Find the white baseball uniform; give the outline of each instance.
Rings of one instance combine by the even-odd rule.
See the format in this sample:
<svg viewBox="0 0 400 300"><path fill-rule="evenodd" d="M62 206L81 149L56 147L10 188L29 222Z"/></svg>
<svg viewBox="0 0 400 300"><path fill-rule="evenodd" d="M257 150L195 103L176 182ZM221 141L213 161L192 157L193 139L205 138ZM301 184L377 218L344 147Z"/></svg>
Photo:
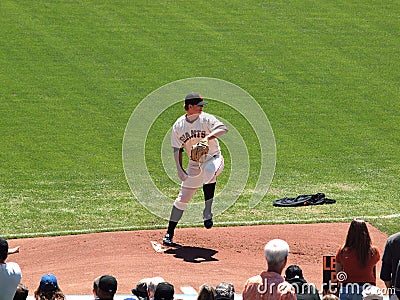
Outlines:
<svg viewBox="0 0 400 300"><path fill-rule="evenodd" d="M204 184L212 183L216 182L216 178L222 171L224 167L224 160L221 154L220 147L217 139L211 139L209 142L209 152L206 160L203 164L189 159L187 170L188 178L182 182L181 190L176 201L188 203L197 189ZM198 142L208 134L219 127L224 126L225 125L214 116L203 111L196 120L191 122L187 119L186 115L181 116L173 125L171 137L171 145L175 148L184 148L190 159L191 147Z"/></svg>

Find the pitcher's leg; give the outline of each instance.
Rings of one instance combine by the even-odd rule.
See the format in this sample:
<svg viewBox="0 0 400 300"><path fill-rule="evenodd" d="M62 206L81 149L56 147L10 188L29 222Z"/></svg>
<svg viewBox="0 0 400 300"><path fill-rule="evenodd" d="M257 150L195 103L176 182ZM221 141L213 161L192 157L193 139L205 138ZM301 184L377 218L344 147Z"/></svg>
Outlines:
<svg viewBox="0 0 400 300"><path fill-rule="evenodd" d="M212 183L206 184L203 185L203 190L205 202L205 207L203 211L203 215L204 225L207 229L210 229L213 225L212 216L212 207L215 190L216 182Z"/></svg>
<svg viewBox="0 0 400 300"><path fill-rule="evenodd" d="M170 218L167 231L163 239L163 244L168 245L173 245L173 240L175 229L182 216L185 209L188 203L193 196L197 189L187 188L182 186L178 196L174 202L173 207L171 211Z"/></svg>

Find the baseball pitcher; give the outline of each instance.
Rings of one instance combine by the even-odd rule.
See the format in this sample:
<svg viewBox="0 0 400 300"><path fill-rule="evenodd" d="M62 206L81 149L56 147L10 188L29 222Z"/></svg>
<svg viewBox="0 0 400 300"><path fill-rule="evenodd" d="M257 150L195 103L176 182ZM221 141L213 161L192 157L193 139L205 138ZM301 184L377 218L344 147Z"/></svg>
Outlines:
<svg viewBox="0 0 400 300"><path fill-rule="evenodd" d="M228 131L225 125L214 116L203 112L203 106L208 103L202 99L201 94L193 92L186 96L184 107L187 113L177 119L172 128L171 140L178 176L182 181L180 191L173 205L167 231L163 239L163 244L169 246L173 244L174 231L187 205L197 190L202 186L205 202L205 207L203 211L204 228L210 229L213 225L212 214L212 206L215 190L217 176L221 173L224 167L224 160L219 147L218 138ZM182 165L182 155L185 150L190 159L186 171Z"/></svg>

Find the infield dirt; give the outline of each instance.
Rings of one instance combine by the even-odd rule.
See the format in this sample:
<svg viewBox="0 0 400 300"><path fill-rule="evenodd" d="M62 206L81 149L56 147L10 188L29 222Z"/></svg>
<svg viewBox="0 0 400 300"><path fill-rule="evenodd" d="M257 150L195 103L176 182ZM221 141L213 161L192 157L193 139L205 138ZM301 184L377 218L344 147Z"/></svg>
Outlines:
<svg viewBox="0 0 400 300"><path fill-rule="evenodd" d="M41 275L51 272L57 276L61 289L67 294L91 294L93 279L99 275L108 274L115 276L119 282L118 294L130 294L132 289L141 278L159 276L175 285L176 293L181 293L180 286L190 286L196 289L203 283L217 284L223 281L232 282L235 286L236 292L241 293L245 282L248 278L261 272L266 266L263 250L265 243L274 238L284 239L289 243L290 249L288 264L298 264L303 270L304 276L308 282L316 285L319 290L322 284L323 255L334 255L339 246L343 244L350 223L322 223L317 224L297 224L228 227L215 227L210 230L202 228L178 228L175 235L175 241L183 247L160 253L155 252L150 241L161 241L165 230L128 231L39 238L13 239L9 241L10 247L20 246L20 252L9 256L8 260L19 263L23 273L22 282L30 289L30 296L38 285ZM373 243L379 248L382 255L387 235L368 224ZM377 278L377 285L383 288L383 282ZM379 262L377 269L379 275L381 263Z"/></svg>

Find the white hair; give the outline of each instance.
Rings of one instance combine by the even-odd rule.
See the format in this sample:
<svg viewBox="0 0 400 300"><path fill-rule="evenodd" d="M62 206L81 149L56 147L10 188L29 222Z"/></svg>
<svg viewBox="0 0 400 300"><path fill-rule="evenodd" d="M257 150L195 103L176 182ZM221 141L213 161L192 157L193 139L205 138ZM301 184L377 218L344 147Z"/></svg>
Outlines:
<svg viewBox="0 0 400 300"><path fill-rule="evenodd" d="M269 266L277 266L284 262L287 257L289 253L289 246L287 242L283 240L279 239L273 239L266 244L264 248L265 257Z"/></svg>
<svg viewBox="0 0 400 300"><path fill-rule="evenodd" d="M162 277L156 276L158 277L149 278L149 281L147 285L148 291L152 292L154 293L156 289L158 284L165 281Z"/></svg>

